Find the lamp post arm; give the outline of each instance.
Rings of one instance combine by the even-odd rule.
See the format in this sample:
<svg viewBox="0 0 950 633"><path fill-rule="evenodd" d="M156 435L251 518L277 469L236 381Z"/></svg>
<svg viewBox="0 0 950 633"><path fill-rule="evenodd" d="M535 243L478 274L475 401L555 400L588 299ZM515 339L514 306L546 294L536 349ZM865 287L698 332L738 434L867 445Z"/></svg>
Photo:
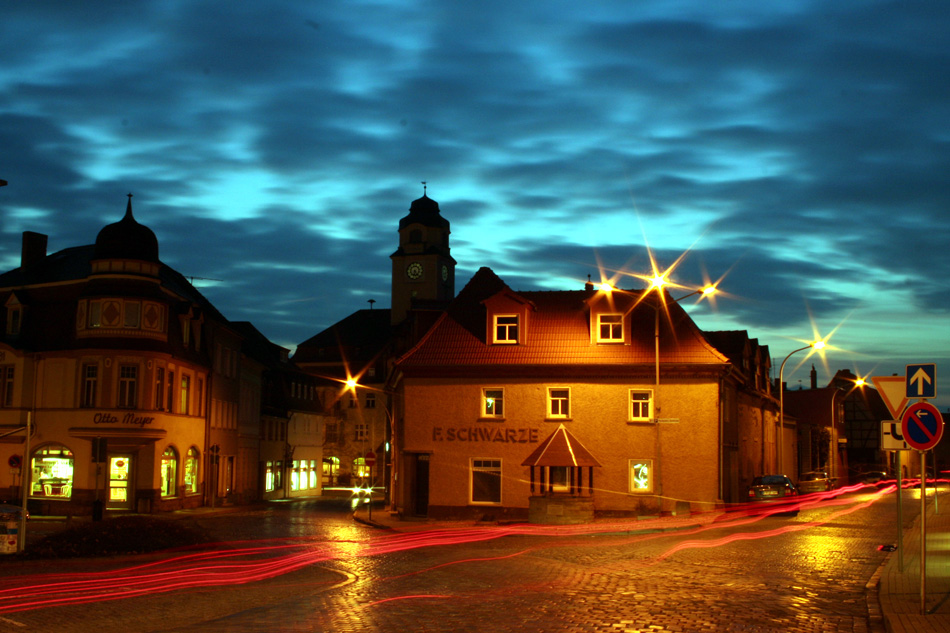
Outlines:
<svg viewBox="0 0 950 633"><path fill-rule="evenodd" d="M791 356L797 353L815 347L811 343L810 345L797 349L789 353L783 360L780 366L778 387L780 396L780 409L778 423L778 431L776 440L778 457L778 474L784 474L783 446L782 437L784 426L784 367Z"/></svg>

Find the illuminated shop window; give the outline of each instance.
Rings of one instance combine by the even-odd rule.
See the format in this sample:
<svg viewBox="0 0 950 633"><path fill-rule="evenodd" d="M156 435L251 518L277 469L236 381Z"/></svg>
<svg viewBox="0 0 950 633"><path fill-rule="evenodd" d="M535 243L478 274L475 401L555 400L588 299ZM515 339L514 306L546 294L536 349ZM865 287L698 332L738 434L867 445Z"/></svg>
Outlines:
<svg viewBox="0 0 950 633"><path fill-rule="evenodd" d="M300 460L293 460L291 465L290 482L290 491L297 491L301 489L300 482L300 475L299 471L300 467Z"/></svg>
<svg viewBox="0 0 950 633"><path fill-rule="evenodd" d="M639 460L633 459L629 461L629 470L630 492L639 493L653 493L653 464L651 459L643 459Z"/></svg>
<svg viewBox="0 0 950 633"><path fill-rule="evenodd" d="M493 418L500 418L504 417L504 389L492 388L494 389L482 389L482 400L483 404L482 413L482 417Z"/></svg>
<svg viewBox="0 0 950 633"><path fill-rule="evenodd" d="M518 315L494 315L494 335L493 342L497 344L514 344L518 343L518 324L519 319Z"/></svg>
<svg viewBox="0 0 950 633"><path fill-rule="evenodd" d="M31 496L36 497L63 498L70 498L73 484L73 468L74 460L72 452L64 446L53 445L42 448L33 454L31 471L32 475Z"/></svg>
<svg viewBox="0 0 950 633"><path fill-rule="evenodd" d="M318 480L317 482L318 473L316 460L309 460L308 477L308 488L313 489L318 488Z"/></svg>
<svg viewBox="0 0 950 633"><path fill-rule="evenodd" d="M471 502L475 504L501 504L501 477L502 467L500 459L471 459Z"/></svg>
<svg viewBox="0 0 950 633"><path fill-rule="evenodd" d="M162 482L161 495L164 497L171 497L176 495L177 491L177 485L178 455L176 451L173 447L169 446L163 453L161 463L161 476Z"/></svg>
<svg viewBox="0 0 950 633"><path fill-rule="evenodd" d="M598 342L623 342L623 314L598 314Z"/></svg>
<svg viewBox="0 0 950 633"><path fill-rule="evenodd" d="M355 477L362 479L369 477L370 473L370 467L366 465L364 457L358 457L353 460L353 473Z"/></svg>
<svg viewBox="0 0 950 633"><path fill-rule="evenodd" d="M548 418L566 418L570 417L570 390L567 388L548 388Z"/></svg>
<svg viewBox="0 0 950 633"><path fill-rule="evenodd" d="M323 458L322 465L322 470L323 484L329 486L335 485L338 480L340 462L339 457L331 456Z"/></svg>
<svg viewBox="0 0 950 633"><path fill-rule="evenodd" d="M183 477L184 490L186 494L194 494L198 492L199 460L199 452L194 446L187 451L185 459Z"/></svg>
<svg viewBox="0 0 950 633"><path fill-rule="evenodd" d="M652 390L630 390L630 421L647 421L651 420L652 403Z"/></svg>

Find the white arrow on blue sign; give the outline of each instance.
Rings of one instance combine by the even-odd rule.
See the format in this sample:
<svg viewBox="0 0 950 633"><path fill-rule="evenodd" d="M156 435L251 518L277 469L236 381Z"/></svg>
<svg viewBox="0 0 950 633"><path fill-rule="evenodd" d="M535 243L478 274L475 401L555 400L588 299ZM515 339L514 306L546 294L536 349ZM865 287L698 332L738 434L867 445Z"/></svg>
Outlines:
<svg viewBox="0 0 950 633"><path fill-rule="evenodd" d="M906 366L906 398L920 398L927 399L936 397L936 364L932 363L930 364L910 364Z"/></svg>

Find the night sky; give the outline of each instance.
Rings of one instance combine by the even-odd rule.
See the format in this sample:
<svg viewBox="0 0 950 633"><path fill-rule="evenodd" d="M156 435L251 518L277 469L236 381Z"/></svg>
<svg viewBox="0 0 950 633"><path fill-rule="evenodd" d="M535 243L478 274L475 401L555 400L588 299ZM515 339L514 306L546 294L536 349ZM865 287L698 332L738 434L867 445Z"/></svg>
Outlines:
<svg viewBox="0 0 950 633"><path fill-rule="evenodd" d="M721 280L719 300L689 308L701 329L744 329L770 347L776 369L785 355L812 339L832 334L826 360L797 353L785 371L794 389L815 362L822 386L840 368L864 375L903 374L906 363L937 362L939 408L950 406L950 6L940 1L785 1L459 2L321 2L5 2L0 29L0 179L0 271L19 267L21 232L28 230L49 234L49 253L94 241L100 228L121 218L131 191L135 218L157 233L161 259L193 282L230 320L249 320L274 342L291 348L357 309L389 307L390 254L397 248L397 225L426 183L451 225L458 292L480 266L490 266L513 290L581 289L585 280L651 271L648 245L662 271L690 251L671 274L684 295L706 279ZM643 280L631 276L615 282L623 288L643 288Z"/></svg>

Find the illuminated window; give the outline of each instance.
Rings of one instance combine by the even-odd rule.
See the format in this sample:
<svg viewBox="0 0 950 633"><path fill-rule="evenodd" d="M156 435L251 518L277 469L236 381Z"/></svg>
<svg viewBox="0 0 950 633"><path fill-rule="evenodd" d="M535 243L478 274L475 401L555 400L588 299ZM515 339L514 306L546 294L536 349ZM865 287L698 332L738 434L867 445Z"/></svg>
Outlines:
<svg viewBox="0 0 950 633"><path fill-rule="evenodd" d="M135 408L137 405L137 383L138 367L134 365L122 365L119 372L118 399L117 406L121 408Z"/></svg>
<svg viewBox="0 0 950 633"><path fill-rule="evenodd" d="M370 474L370 467L366 465L364 457L358 457L353 460L353 473L355 477L360 478L367 478Z"/></svg>
<svg viewBox="0 0 950 633"><path fill-rule="evenodd" d="M518 344L518 331L519 319L518 315L494 315L494 335L493 342L497 344Z"/></svg>
<svg viewBox="0 0 950 633"><path fill-rule="evenodd" d="M652 460L649 459L641 460L630 459L629 462L629 491L635 493L652 493L653 489L653 471Z"/></svg>
<svg viewBox="0 0 950 633"><path fill-rule="evenodd" d="M501 504L501 459L471 459L471 502L477 504Z"/></svg>
<svg viewBox="0 0 950 633"><path fill-rule="evenodd" d="M630 392L630 421L647 421L651 420L652 401L652 391L648 390L632 390Z"/></svg>
<svg viewBox="0 0 950 633"><path fill-rule="evenodd" d="M12 407L13 403L14 383L14 365L4 365L0 367L0 406L5 407Z"/></svg>
<svg viewBox="0 0 950 633"><path fill-rule="evenodd" d="M184 466L183 480L184 484L184 490L186 494L194 494L198 492L199 458L198 451L194 446L187 451Z"/></svg>
<svg viewBox="0 0 950 633"><path fill-rule="evenodd" d="M36 497L70 498L73 481L73 467L74 461L72 452L64 446L54 445L37 450L33 455L31 467L32 478L30 490L30 495Z"/></svg>
<svg viewBox="0 0 950 633"><path fill-rule="evenodd" d="M500 418L504 417L504 393L503 389L482 389L482 396L483 406L482 413L482 417L495 418Z"/></svg>
<svg viewBox="0 0 950 633"><path fill-rule="evenodd" d="M162 481L161 496L166 497L171 497L176 495L177 491L177 475L178 457L177 453L173 447L169 446L163 453L161 461L161 477Z"/></svg>
<svg viewBox="0 0 950 633"><path fill-rule="evenodd" d="M327 486L336 485L339 472L340 461L338 457L331 456L323 458L322 465L322 470L323 484Z"/></svg>
<svg viewBox="0 0 950 633"><path fill-rule="evenodd" d="M271 461L267 461L265 464L265 468L264 487L265 491L270 492L275 490L278 478L275 474L275 463Z"/></svg>
<svg viewBox="0 0 950 633"><path fill-rule="evenodd" d="M570 417L570 390L567 388L548 388L548 418L566 418Z"/></svg>
<svg viewBox="0 0 950 633"><path fill-rule="evenodd" d="M623 342L623 314L598 314L598 342Z"/></svg>

